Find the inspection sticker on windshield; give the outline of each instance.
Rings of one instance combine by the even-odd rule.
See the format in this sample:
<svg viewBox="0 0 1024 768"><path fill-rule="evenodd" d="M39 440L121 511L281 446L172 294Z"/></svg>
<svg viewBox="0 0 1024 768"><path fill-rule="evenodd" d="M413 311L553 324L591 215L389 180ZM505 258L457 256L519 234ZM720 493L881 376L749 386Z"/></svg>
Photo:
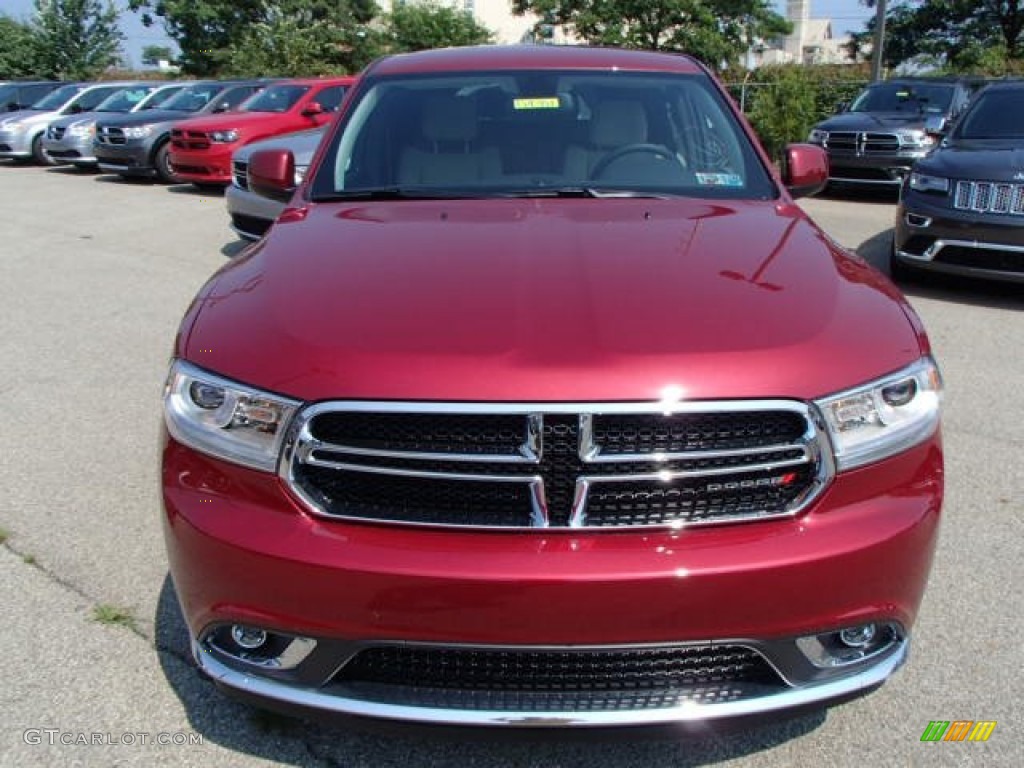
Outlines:
<svg viewBox="0 0 1024 768"><path fill-rule="evenodd" d="M708 173L696 172L696 177L698 184L709 186L738 187L743 187L743 182L740 176L736 174L726 173Z"/></svg>
<svg viewBox="0 0 1024 768"><path fill-rule="evenodd" d="M555 109L560 108L560 101L558 97L524 97L513 99L513 106L515 110Z"/></svg>

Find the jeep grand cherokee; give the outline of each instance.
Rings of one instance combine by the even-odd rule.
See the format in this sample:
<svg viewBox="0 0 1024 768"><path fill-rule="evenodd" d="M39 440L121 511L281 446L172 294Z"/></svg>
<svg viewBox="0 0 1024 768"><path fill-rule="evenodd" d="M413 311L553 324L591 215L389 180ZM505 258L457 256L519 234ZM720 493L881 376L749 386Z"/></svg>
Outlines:
<svg viewBox="0 0 1024 768"><path fill-rule="evenodd" d="M893 283L824 235L792 200L825 184L827 163L820 147L791 146L778 176L724 91L703 66L689 57L622 50L538 46L449 49L383 58L364 72L287 209L266 237L217 273L197 296L180 329L164 398L163 495L170 567L199 665L224 691L293 711L479 726L588 726L654 724L762 713L854 695L877 686L904 662L935 545L943 492L938 375L922 325ZM266 150L249 158L250 184L279 191L294 185L294 159L286 150Z"/></svg>

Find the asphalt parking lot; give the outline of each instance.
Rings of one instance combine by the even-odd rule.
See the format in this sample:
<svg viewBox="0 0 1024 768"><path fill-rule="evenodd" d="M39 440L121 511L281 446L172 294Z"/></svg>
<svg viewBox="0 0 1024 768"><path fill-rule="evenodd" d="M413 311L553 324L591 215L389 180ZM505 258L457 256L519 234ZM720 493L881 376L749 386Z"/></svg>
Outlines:
<svg viewBox="0 0 1024 768"><path fill-rule="evenodd" d="M0 765L366 766L659 768L712 765L1024 765L1020 637L1024 630L1022 543L1024 536L1024 353L1024 289L958 280L934 280L905 287L929 331L946 381L947 500L940 544L907 666L878 691L855 702L727 732L690 732L651 738L624 733L518 741L484 739L478 734L388 733L267 716L220 696L193 672L167 571L160 526L157 450L162 382L178 318L207 276L241 250L227 226L223 198L193 191L76 172L0 164L0 418L0 539L0 639ZM804 206L836 240L884 269L894 201L849 196L808 200ZM930 720L993 720L998 723L987 743L922 743L919 738Z"/></svg>

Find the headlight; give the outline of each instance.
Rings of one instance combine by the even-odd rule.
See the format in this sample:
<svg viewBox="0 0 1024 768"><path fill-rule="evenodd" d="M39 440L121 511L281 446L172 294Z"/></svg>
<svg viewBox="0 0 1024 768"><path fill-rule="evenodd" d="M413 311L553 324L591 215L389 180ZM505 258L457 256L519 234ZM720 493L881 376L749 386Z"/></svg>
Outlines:
<svg viewBox="0 0 1024 768"><path fill-rule="evenodd" d="M95 123L79 123L71 126L68 130L68 135L80 137L94 134Z"/></svg>
<svg viewBox="0 0 1024 768"><path fill-rule="evenodd" d="M13 122L5 125L4 130L15 134L23 132L27 127L25 123L19 122Z"/></svg>
<svg viewBox="0 0 1024 768"><path fill-rule="evenodd" d="M214 131L209 134L211 141L219 143L231 143L237 141L239 137L239 132L233 128L229 130L219 131Z"/></svg>
<svg viewBox="0 0 1024 768"><path fill-rule="evenodd" d="M209 373L182 361L175 361L171 368L165 388L164 411L167 428L176 440L199 451L234 463L269 472L274 471L285 429L300 403L242 385Z"/></svg>
<svg viewBox="0 0 1024 768"><path fill-rule="evenodd" d="M808 138L808 142L816 144L823 144L827 142L829 135L828 131L817 129L812 129L809 134Z"/></svg>
<svg viewBox="0 0 1024 768"><path fill-rule="evenodd" d="M912 190L923 192L938 193L948 193L950 185L949 179L917 172L912 172L909 179L909 185Z"/></svg>
<svg viewBox="0 0 1024 768"><path fill-rule="evenodd" d="M925 148L933 146L936 142L935 137L926 133L924 130L916 129L903 129L896 132L901 147L918 148Z"/></svg>
<svg viewBox="0 0 1024 768"><path fill-rule="evenodd" d="M933 434L938 425L942 384L938 369L932 358L924 358L912 366L866 385L817 401L832 441L838 470L844 470L874 462L899 453L923 441Z"/></svg>
<svg viewBox="0 0 1024 768"><path fill-rule="evenodd" d="M125 137L131 139L141 139L150 135L153 131L153 125L142 125L138 126L124 127L123 132Z"/></svg>
<svg viewBox="0 0 1024 768"><path fill-rule="evenodd" d="M294 171L294 182L295 186L299 186L303 181L307 171L308 166L300 166L296 165Z"/></svg>

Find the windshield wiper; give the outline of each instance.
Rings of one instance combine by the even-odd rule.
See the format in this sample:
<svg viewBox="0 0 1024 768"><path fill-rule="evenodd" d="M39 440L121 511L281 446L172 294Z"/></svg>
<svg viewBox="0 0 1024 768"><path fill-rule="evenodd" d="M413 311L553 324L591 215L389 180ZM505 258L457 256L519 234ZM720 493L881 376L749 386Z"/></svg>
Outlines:
<svg viewBox="0 0 1024 768"><path fill-rule="evenodd" d="M670 194L636 190L618 189L609 189L581 186L567 186L565 187L540 187L496 193L494 196L514 198L646 198L665 199L675 196Z"/></svg>
<svg viewBox="0 0 1024 768"><path fill-rule="evenodd" d="M475 196L464 192L458 192L391 186L387 187L341 190L326 193L314 194L311 199L315 202L341 201L348 200L424 200L469 198Z"/></svg>

